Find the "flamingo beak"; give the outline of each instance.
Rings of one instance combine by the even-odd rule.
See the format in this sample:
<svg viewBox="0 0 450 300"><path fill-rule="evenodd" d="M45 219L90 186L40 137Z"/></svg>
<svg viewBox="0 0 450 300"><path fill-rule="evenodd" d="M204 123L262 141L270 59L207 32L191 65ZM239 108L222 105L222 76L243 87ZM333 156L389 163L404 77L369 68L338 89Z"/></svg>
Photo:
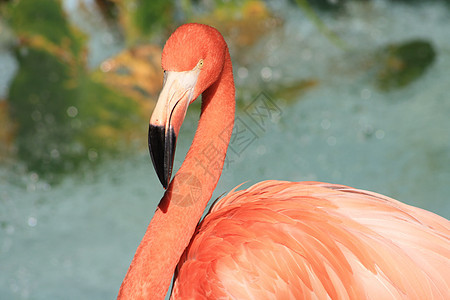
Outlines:
<svg viewBox="0 0 450 300"><path fill-rule="evenodd" d="M164 188L167 189L171 177L178 133L185 117L188 106L193 100L194 91L200 69L195 68L194 70L182 72L165 71L164 76L164 84L149 123L148 143L150 155L155 169L159 179Z"/></svg>

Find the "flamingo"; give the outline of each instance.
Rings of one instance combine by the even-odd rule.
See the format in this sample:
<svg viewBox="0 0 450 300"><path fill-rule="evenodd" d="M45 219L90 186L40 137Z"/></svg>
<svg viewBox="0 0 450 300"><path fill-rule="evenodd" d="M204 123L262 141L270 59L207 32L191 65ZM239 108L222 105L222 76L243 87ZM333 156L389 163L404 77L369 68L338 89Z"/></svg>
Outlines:
<svg viewBox="0 0 450 300"><path fill-rule="evenodd" d="M222 35L215 28L199 24L185 24L178 28L166 42L162 55L162 66L164 70L164 84L150 121L149 130L149 143L150 155L159 179L166 190L139 246L121 286L117 299L164 299L174 275L171 299L450 299L450 222L445 218L376 193L335 184L315 182L262 181L244 190L233 190L214 205L207 216L198 224L221 174L227 149L233 129L235 106L235 92L230 55ZM177 137L188 107L201 93L202 97L201 113L195 137L182 165L170 181Z"/></svg>

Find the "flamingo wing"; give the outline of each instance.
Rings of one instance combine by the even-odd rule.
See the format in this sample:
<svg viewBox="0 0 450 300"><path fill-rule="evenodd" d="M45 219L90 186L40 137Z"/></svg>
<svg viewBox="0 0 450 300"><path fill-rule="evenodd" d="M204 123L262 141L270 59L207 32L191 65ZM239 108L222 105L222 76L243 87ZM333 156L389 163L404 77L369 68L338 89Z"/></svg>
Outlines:
<svg viewBox="0 0 450 300"><path fill-rule="evenodd" d="M264 181L245 190L232 192L215 205L198 227L193 239L180 260L172 297L200 299L367 299L450 299L450 222L427 211L404 204L390 198L374 193L344 186L313 182L294 182Z"/></svg>

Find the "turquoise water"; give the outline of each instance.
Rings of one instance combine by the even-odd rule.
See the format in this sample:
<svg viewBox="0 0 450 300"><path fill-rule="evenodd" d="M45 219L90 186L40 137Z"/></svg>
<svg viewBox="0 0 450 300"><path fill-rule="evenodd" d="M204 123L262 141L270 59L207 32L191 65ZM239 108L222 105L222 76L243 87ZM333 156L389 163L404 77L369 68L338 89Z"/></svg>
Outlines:
<svg viewBox="0 0 450 300"><path fill-rule="evenodd" d="M246 181L244 187L264 179L294 180L315 180L344 184L385 194L406 203L424 208L450 219L450 99L448 95L450 62L450 9L439 4L416 6L393 5L383 1L375 1L370 5L352 4L345 16L334 18L326 14L322 19L349 44L347 52L337 48L314 27L298 10L294 10L285 3L272 5L273 10L286 18L285 25L271 32L241 56L256 58L248 65L235 65L235 74L242 106L237 115L239 124L247 129L244 137L247 144L233 143L228 154L228 161L213 198ZM138 244L163 192L146 151L142 151L106 161L94 170L64 176L60 184L50 185L33 173L24 172L24 167L14 161L0 168L0 299L103 299L114 298ZM385 93L374 88L373 72L366 65L372 63L374 50L387 43L399 42L418 37L430 40L437 52L437 59L424 75L405 88ZM275 98L270 91L270 85L310 78L318 79L319 84L291 101ZM178 141L175 168L180 165L194 134L199 107L189 110ZM256 112L252 103L275 103L271 116L253 119L247 113ZM144 135L140 145L145 149L146 139Z"/></svg>

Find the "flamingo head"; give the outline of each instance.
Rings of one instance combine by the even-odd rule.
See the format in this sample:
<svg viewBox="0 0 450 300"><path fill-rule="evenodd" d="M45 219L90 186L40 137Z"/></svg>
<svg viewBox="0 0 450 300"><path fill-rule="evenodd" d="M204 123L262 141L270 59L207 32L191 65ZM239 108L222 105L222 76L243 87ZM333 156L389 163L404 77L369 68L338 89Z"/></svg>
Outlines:
<svg viewBox="0 0 450 300"><path fill-rule="evenodd" d="M166 42L162 55L162 67L164 71L164 83L149 124L148 144L151 158L158 177L164 188L168 187L171 177L177 137L188 107L193 101L217 80L223 68L227 46L221 34L215 29L209 26L200 24L185 24L177 29Z"/></svg>

